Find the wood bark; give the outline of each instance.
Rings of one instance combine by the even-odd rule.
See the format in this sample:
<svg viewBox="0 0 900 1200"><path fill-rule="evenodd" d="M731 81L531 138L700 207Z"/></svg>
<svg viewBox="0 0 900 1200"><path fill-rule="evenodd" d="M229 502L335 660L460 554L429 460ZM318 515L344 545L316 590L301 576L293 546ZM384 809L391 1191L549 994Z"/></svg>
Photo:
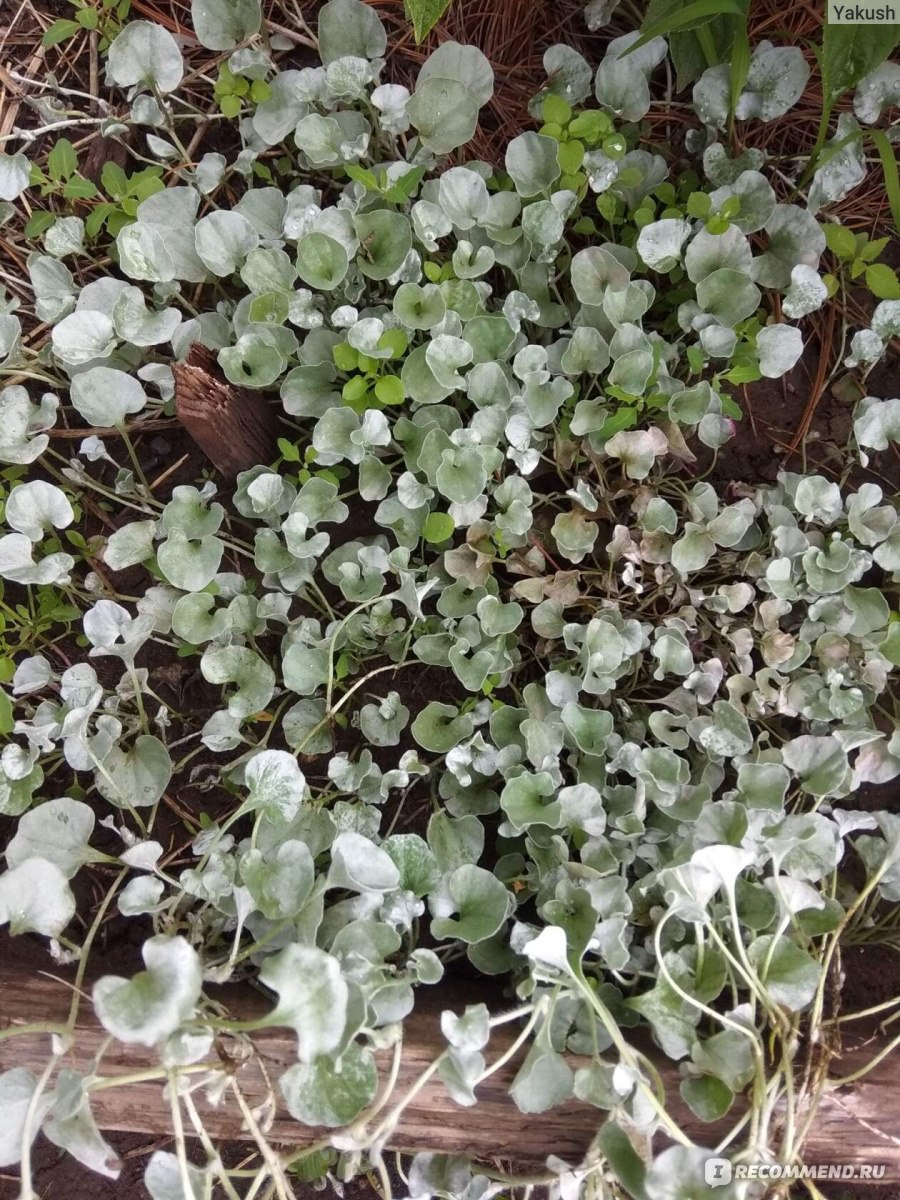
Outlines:
<svg viewBox="0 0 900 1200"><path fill-rule="evenodd" d="M276 411L261 392L232 385L221 378L214 353L196 343L184 362L172 365L175 382L175 412L182 425L218 470L230 481L240 472L273 461L277 455L279 423Z"/></svg>
<svg viewBox="0 0 900 1200"><path fill-rule="evenodd" d="M454 1104L438 1076L433 1076L405 1110L390 1145L405 1151L429 1150L511 1162L525 1168L542 1163L551 1153L575 1164L590 1144L605 1114L576 1100L535 1116L520 1113L507 1093L520 1059L511 1061L477 1088L478 1104L468 1109ZM900 1173L900 1092L897 1060L889 1055L857 1082L830 1090L821 1103L803 1156L813 1164L887 1164L883 1184L896 1186ZM265 1029L252 1034L252 1053L241 1053L234 1038L223 1039L217 1063L230 1064L247 1103L255 1107L275 1095L275 1112L268 1136L274 1144L302 1147L323 1133L295 1122L286 1111L277 1090L277 1077L296 1060L296 1041L290 1029ZM91 1092L92 1107L100 1128L155 1134L171 1132L171 1111L160 1080L132 1082ZM65 1022L72 992L62 979L6 967L0 968L0 1029L43 1022ZM421 992L406 1026L395 1100L405 1096L445 1046L440 1029L440 1009L448 1007L458 1012L480 998L469 991L455 994ZM130 1074L159 1065L152 1050L113 1042L98 1023L87 998L81 1004L75 1037L64 1064L85 1072L96 1070L105 1077ZM666 1091L668 1109L684 1132L701 1145L713 1146L735 1117L711 1126L700 1121L678 1097L678 1065L653 1052ZM49 1033L28 1033L0 1039L0 1071L23 1065L40 1072L50 1051ZM199 1089L193 1096L210 1134L217 1139L250 1140L230 1092L214 1107ZM855 1033L846 1037L844 1051L831 1065L837 1079L851 1074L875 1058L885 1039ZM215 989L214 996L235 1018L253 1019L271 1008L271 1003L248 987ZM487 1061L495 1062L515 1038L515 1030L505 1025L493 1031ZM379 1053L379 1080L387 1077L392 1052ZM499 1011L495 997L487 997L490 1006ZM99 1070L92 1064L102 1049Z"/></svg>

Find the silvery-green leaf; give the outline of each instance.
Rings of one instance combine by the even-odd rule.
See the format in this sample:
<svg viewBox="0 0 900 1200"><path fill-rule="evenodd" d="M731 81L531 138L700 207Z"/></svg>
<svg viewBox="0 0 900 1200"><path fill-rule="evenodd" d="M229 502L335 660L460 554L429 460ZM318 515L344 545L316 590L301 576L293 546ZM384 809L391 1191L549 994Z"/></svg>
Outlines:
<svg viewBox="0 0 900 1200"><path fill-rule="evenodd" d="M118 571L145 561L153 555L153 539L156 526L156 521L129 522L111 534L103 551L103 560L111 570Z"/></svg>
<svg viewBox="0 0 900 1200"><path fill-rule="evenodd" d="M713 211L719 211L728 199L735 197L740 201L740 209L737 215L731 218L731 223L748 235L763 228L774 212L776 205L775 193L765 176L755 170L747 170L738 175L734 182L720 187L709 194Z"/></svg>
<svg viewBox="0 0 900 1200"><path fill-rule="evenodd" d="M402 731L409 721L409 710L402 704L398 693L391 691L379 704L367 704L362 706L359 713L360 729L367 741L373 745L386 746L399 744Z"/></svg>
<svg viewBox="0 0 900 1200"><path fill-rule="evenodd" d="M160 312L148 311L143 294L138 287L126 287L119 295L114 306L112 316L117 335L135 345L146 347L169 341L181 322L181 313L175 308L167 308Z"/></svg>
<svg viewBox="0 0 900 1200"><path fill-rule="evenodd" d="M406 87L396 84L382 84L373 90L370 97L372 105L380 112L379 124L384 132L395 134L405 133L411 125L406 109L410 94Z"/></svg>
<svg viewBox="0 0 900 1200"><path fill-rule="evenodd" d="M601 305L607 287L616 290L624 288L629 282L629 272L612 253L600 246L592 246L577 252L573 258L570 269L571 282L577 298L583 305Z"/></svg>
<svg viewBox="0 0 900 1200"><path fill-rule="evenodd" d="M706 1149L692 1145L677 1145L664 1150L654 1157L643 1179L643 1193L647 1200L693 1200L702 1196L721 1196L722 1200L737 1200L742 1185L726 1183L725 1175L715 1177L711 1188L706 1182L708 1177L706 1164L725 1160L718 1160ZM747 1045L747 1039L742 1039L739 1034L737 1039Z"/></svg>
<svg viewBox="0 0 900 1200"><path fill-rule="evenodd" d="M595 96L602 106L608 108L626 121L639 121L650 109L649 75L666 55L666 44L663 38L655 37L636 50L627 53L640 36L636 31L614 39L608 44L604 58L598 67L595 85Z"/></svg>
<svg viewBox="0 0 900 1200"><path fill-rule="evenodd" d="M299 1063L288 1069L279 1079L279 1085L291 1116L305 1125L334 1128L349 1125L374 1098L377 1088L377 1072L374 1058L370 1050L353 1041L340 1055L339 1066L329 1058L322 1056L309 1063Z"/></svg>
<svg viewBox="0 0 900 1200"><path fill-rule="evenodd" d="M745 84L737 103L735 114L738 119L758 118L764 121L771 121L783 115L797 103L804 91L810 72L801 49L796 46L774 47L764 40L755 46Z"/></svg>
<svg viewBox="0 0 900 1200"><path fill-rule="evenodd" d="M183 937L154 936L144 942L141 953L147 969L129 980L118 976L104 976L95 983L92 994L95 1011L103 1027L122 1043L154 1046L175 1031L181 1023L191 1018L200 995L202 980L202 967L196 951Z"/></svg>
<svg viewBox="0 0 900 1200"><path fill-rule="evenodd" d="M257 33L260 25L261 15L259 0L191 0L191 16L195 34L202 45L210 49L219 51L228 50Z"/></svg>
<svg viewBox="0 0 900 1200"><path fill-rule="evenodd" d="M746 718L732 705L724 701L716 701L713 705L713 717L710 723L701 728L698 734L698 741L711 756L730 758L750 752L753 745L753 736Z"/></svg>
<svg viewBox="0 0 900 1200"><path fill-rule="evenodd" d="M697 285L697 303L708 313L714 317L718 323L728 328L732 328L755 312L760 302L760 291L744 273L728 268L720 268L705 276Z"/></svg>
<svg viewBox="0 0 900 1200"><path fill-rule="evenodd" d="M483 106L493 95L494 75L489 60L476 46L446 40L428 57L419 72L418 86L433 78L459 81L471 95L478 107Z"/></svg>
<svg viewBox="0 0 900 1200"><path fill-rule="evenodd" d="M0 537L0 577L22 584L41 584L64 585L69 582L69 576L75 561L73 557L65 553L52 553L35 562L33 555L33 544L29 538L22 534L15 533Z"/></svg>
<svg viewBox="0 0 900 1200"><path fill-rule="evenodd" d="M57 866L68 879L73 877L84 863L94 857L89 846L89 840L94 827L94 815L89 805L65 797L43 803L20 816L13 839L7 844L6 857L8 866L12 868L21 865L28 857L40 858Z"/></svg>
<svg viewBox="0 0 900 1200"><path fill-rule="evenodd" d="M175 530L157 547L157 562L166 580L174 586L186 592L200 591L210 583L218 571L224 550L223 543L215 535L192 540L179 530Z"/></svg>
<svg viewBox="0 0 900 1200"><path fill-rule="evenodd" d="M524 1113L541 1113L571 1098L574 1082L574 1073L563 1056L535 1041L510 1086L510 1092L519 1110Z"/></svg>
<svg viewBox="0 0 900 1200"><path fill-rule="evenodd" d="M871 323L872 330L881 338L886 339L897 336L900 332L900 300L886 300L879 303L872 314Z"/></svg>
<svg viewBox="0 0 900 1200"><path fill-rule="evenodd" d="M154 735L142 734L136 738L132 749L125 751L119 746L113 746L96 772L96 784L99 792L118 808L149 807L158 801L167 787L172 774L172 764L166 746Z"/></svg>
<svg viewBox="0 0 900 1200"><path fill-rule="evenodd" d="M251 324L233 346L225 347L220 350L217 357L225 375L229 381L245 387L266 388L275 382L285 369L287 354L291 353L295 342L294 335L288 330L277 325Z"/></svg>
<svg viewBox="0 0 900 1200"><path fill-rule="evenodd" d="M479 107L471 92L459 80L434 76L421 81L407 103L407 113L424 145L438 155L448 154L471 139L477 126Z"/></svg>
<svg viewBox="0 0 900 1200"><path fill-rule="evenodd" d="M164 282L175 278L175 263L166 246L166 240L162 231L155 226L139 220L122 228L117 235L116 242L121 268L130 278L155 282Z"/></svg>
<svg viewBox="0 0 900 1200"><path fill-rule="evenodd" d="M685 265L689 278L695 283L699 283L717 270L726 268L740 274L749 275L752 262L752 254L749 241L736 226L731 226L724 233L712 234L702 228L690 242L685 252Z"/></svg>
<svg viewBox="0 0 900 1200"><path fill-rule="evenodd" d="M35 310L38 317L43 321L54 323L71 309L74 303L75 285L72 275L67 266L52 258L44 255L33 254L28 257L28 272L35 298Z"/></svg>
<svg viewBox="0 0 900 1200"><path fill-rule="evenodd" d="M399 883L399 873L394 863L384 850L359 833L348 831L338 835L331 847L332 863L328 874L328 887L345 889L361 893L375 893L388 892L397 888Z"/></svg>
<svg viewBox="0 0 900 1200"><path fill-rule="evenodd" d="M604 445L605 452L612 457L620 459L624 466L626 475L632 479L642 479L648 475L657 457L667 453L669 448L668 441L662 431L655 427L645 430L628 430L617 433Z"/></svg>
<svg viewBox="0 0 900 1200"><path fill-rule="evenodd" d="M811 213L816 213L823 207L840 201L862 182L866 175L865 157L861 129L850 113L841 113L838 118L837 127L834 137L822 150L820 160L823 164L816 170L808 192L808 208Z"/></svg>
<svg viewBox="0 0 900 1200"><path fill-rule="evenodd" d="M209 195L214 192L223 180L227 162L223 155L213 152L207 152L202 156L195 169L195 178L198 189L203 195Z"/></svg>
<svg viewBox="0 0 900 1200"><path fill-rule="evenodd" d="M5 520L11 528L26 535L33 542L39 541L45 530L52 528L66 528L74 519L74 514L70 503L64 492L55 485L39 479L30 482L16 485L9 493L6 503Z"/></svg>
<svg viewBox="0 0 900 1200"><path fill-rule="evenodd" d="M799 360L803 352L803 339L800 330L796 327L783 324L776 324L764 327L757 336L757 348L759 355L759 368L762 375L769 378L779 378L793 368Z"/></svg>
<svg viewBox="0 0 900 1200"><path fill-rule="evenodd" d="M781 750L785 765L800 777L802 790L814 796L826 796L839 790L849 775L846 754L835 737L827 736L801 735L786 743Z"/></svg>
<svg viewBox="0 0 900 1200"><path fill-rule="evenodd" d="M0 461L17 464L25 464L33 461L43 453L49 443L49 436L39 431L53 427L59 402L56 396L45 394L39 407L32 405L25 387L15 385L0 389Z"/></svg>
<svg viewBox="0 0 900 1200"><path fill-rule="evenodd" d="M63 217L57 219L44 236L44 244L46 252L50 255L59 258L72 254L78 254L83 251L85 229L83 219L76 217Z"/></svg>
<svg viewBox="0 0 900 1200"><path fill-rule="evenodd" d="M724 129L728 119L729 103L730 69L727 63L712 66L706 69L694 85L692 95L693 103L696 113L705 124L716 129Z"/></svg>
<svg viewBox="0 0 900 1200"><path fill-rule="evenodd" d="M250 810L263 809L270 818L288 822L295 816L303 802L307 789L306 780L295 757L286 751L278 750L265 750L253 757L245 768L245 782L249 792L244 806Z"/></svg>
<svg viewBox="0 0 900 1200"><path fill-rule="evenodd" d="M507 172L511 176L520 196L528 197L548 192L561 173L557 154L558 142L552 138L528 131L511 140L506 149L505 164Z"/></svg>
<svg viewBox="0 0 900 1200"><path fill-rule="evenodd" d="M438 701L430 701L414 720L411 729L415 741L424 749L437 753L445 753L471 734L474 728L471 716L467 713L460 713L455 706L444 704Z"/></svg>
<svg viewBox="0 0 900 1200"><path fill-rule="evenodd" d="M360 0L328 0L318 14L318 50L322 63L326 65L345 56L367 59L380 58L385 52L387 41L386 32L375 10Z"/></svg>
<svg viewBox="0 0 900 1200"><path fill-rule="evenodd" d="M765 287L786 289L790 285L792 269L800 263L816 268L825 249L825 237L818 223L810 212L793 205L779 204L765 227L770 241L765 253L752 259L752 276L755 281Z"/></svg>
<svg viewBox="0 0 900 1200"><path fill-rule="evenodd" d="M346 250L339 242L323 233L311 232L306 234L300 239L297 249L297 269L301 279L312 287L326 291L331 291L340 284L346 274L349 262Z"/></svg>
<svg viewBox="0 0 900 1200"><path fill-rule="evenodd" d="M14 155L4 154L0 155L0 200L7 202L16 200L21 193L29 186L30 172L30 162L25 154L19 153Z"/></svg>
<svg viewBox="0 0 900 1200"><path fill-rule="evenodd" d="M889 61L883 63L868 74L858 83L853 101L855 115L861 121L867 124L874 124L879 120L885 107L900 104L900 64Z"/></svg>
<svg viewBox="0 0 900 1200"><path fill-rule="evenodd" d="M195 226L195 248L200 259L215 276L228 276L234 274L244 262L248 254L259 245L259 235L247 219L239 213L226 210L216 210L203 217Z"/></svg>
<svg viewBox="0 0 900 1200"><path fill-rule="evenodd" d="M550 201L542 201L528 205L523 211L521 224L523 232L531 247L531 256L540 261L550 261L555 257L557 243L561 240L565 227L564 218ZM478 254L482 254L488 247L482 247Z"/></svg>
<svg viewBox="0 0 900 1200"><path fill-rule="evenodd" d="M288 839L280 844L275 852L264 853L257 849L250 850L241 859L241 876L260 912L269 920L284 920L295 916L301 911L311 892L315 878L315 869L312 855L306 843L295 839Z"/></svg>
<svg viewBox="0 0 900 1200"><path fill-rule="evenodd" d="M9 923L11 935L31 932L54 938L59 936L75 914L76 904L65 875L56 864L37 857L24 859L18 866L0 875L0 925Z"/></svg>
<svg viewBox="0 0 900 1200"><path fill-rule="evenodd" d="M645 225L640 231L636 245L638 253L645 264L654 270L665 273L671 270L681 260L682 248L691 231L690 223L686 220L667 218Z"/></svg>
<svg viewBox="0 0 900 1200"><path fill-rule="evenodd" d="M193 282L203 282L207 276L206 268L197 255L194 240L194 230L200 197L196 189L188 187L169 187L150 196L139 204L137 211L138 223L152 227L162 239L168 260L172 265L175 278Z"/></svg>
<svg viewBox="0 0 900 1200"><path fill-rule="evenodd" d="M411 247L412 234L409 220L403 213L383 209L357 216L354 221L355 232L360 242L360 248L355 263L366 277L376 280L382 280L395 273L401 266Z"/></svg>
<svg viewBox="0 0 900 1200"><path fill-rule="evenodd" d="M108 1178L117 1179L121 1172L122 1163L110 1145L104 1140L91 1111L83 1080L69 1069L62 1069L58 1080L56 1092L57 1099L55 1107L44 1122L42 1132L56 1146L64 1150L89 1169ZM72 1095L64 1094L68 1084ZM57 1111L61 1106L64 1111Z"/></svg>
<svg viewBox="0 0 900 1200"><path fill-rule="evenodd" d="M854 435L859 445L880 451L886 450L890 442L900 442L900 399L881 400L874 397L865 397L858 405L854 415Z"/></svg>
<svg viewBox="0 0 900 1200"><path fill-rule="evenodd" d="M61 361L71 366L79 366L98 358L109 357L115 346L115 335L112 321L106 314L95 310L81 309L67 316L52 329L51 338L54 352Z"/></svg>
<svg viewBox="0 0 900 1200"><path fill-rule="evenodd" d="M489 195L485 181L477 172L465 167L454 167L440 175L438 196L441 207L456 227L462 230L466 230L481 222L488 209Z"/></svg>
<svg viewBox="0 0 900 1200"><path fill-rule="evenodd" d="M816 270L807 265L799 264L791 271L791 284L782 301L782 309L785 315L792 319L799 319L821 308L828 297L827 287Z"/></svg>
<svg viewBox="0 0 900 1200"><path fill-rule="evenodd" d="M543 67L548 77L547 90L553 94L562 96L573 108L589 95L592 75L591 67L583 55L569 45L557 44L549 47L543 54ZM589 24L588 28L595 28Z"/></svg>
<svg viewBox="0 0 900 1200"><path fill-rule="evenodd" d="M288 70L277 73L269 82L270 96L256 107L252 120L253 130L267 145L274 146L284 141L293 131L301 118L308 114L308 105L299 95L300 71Z"/></svg>
<svg viewBox="0 0 900 1200"><path fill-rule="evenodd" d="M137 379L123 371L111 367L95 366L75 376L71 384L71 401L88 424L99 427L122 425L127 416L141 411L147 403L147 395Z"/></svg>
<svg viewBox="0 0 900 1200"><path fill-rule="evenodd" d="M557 515L551 530L551 534L561 554L572 563L579 563L592 551L598 535L599 529L596 521L589 520L581 510L577 508L568 513L564 512Z"/></svg>
<svg viewBox="0 0 900 1200"><path fill-rule="evenodd" d="M109 74L115 83L126 88L138 84L154 85L162 92L171 92L177 88L183 78L183 65L181 53L173 36L161 25L154 22L139 20L128 23L112 42L107 53L107 63Z"/></svg>
<svg viewBox="0 0 900 1200"><path fill-rule="evenodd" d="M16 1067L0 1074L0 1102L4 1116L0 1139L0 1168L15 1166L20 1160L26 1123L38 1081L27 1067ZM31 1141L38 1133L43 1115L51 1102L50 1097L46 1094L37 1105L36 1119L31 1122Z"/></svg>
<svg viewBox="0 0 900 1200"><path fill-rule="evenodd" d="M446 311L445 303L439 288L435 285L429 283L422 286L415 283L403 283L394 293L393 312L408 329L431 329L442 321Z"/></svg>
<svg viewBox="0 0 900 1200"><path fill-rule="evenodd" d="M239 719L244 719L263 710L272 697L275 687L275 676L270 666L257 654L247 647L233 646L210 646L204 651L200 665L203 676L207 681L219 685L233 682L239 689L229 697L227 706L230 714Z"/></svg>
<svg viewBox="0 0 900 1200"><path fill-rule="evenodd" d="M759 972L761 982L772 1002L795 1012L803 1009L813 998L817 991L822 968L821 964L785 936L778 937L763 935L750 944L748 951L749 959Z"/></svg>
<svg viewBox="0 0 900 1200"><path fill-rule="evenodd" d="M174 1153L156 1150L151 1156L144 1173L144 1184L152 1200L206 1200L209 1190L209 1174L188 1163L185 1171ZM186 1174L189 1190L185 1189L184 1182Z"/></svg>
<svg viewBox="0 0 900 1200"><path fill-rule="evenodd" d="M267 1024L288 1026L295 1031L298 1041L298 1058L305 1063L311 1063L320 1056L334 1052L341 1043L347 1021L349 990L337 959L314 946L291 944L280 952L265 959L259 971L259 980L278 994L279 1000L275 1009L267 1017Z"/></svg>
<svg viewBox="0 0 900 1200"><path fill-rule="evenodd" d="M123 916L137 916L158 911L166 887L162 880L148 875L143 875L131 879L118 895L117 906Z"/></svg>
<svg viewBox="0 0 900 1200"><path fill-rule="evenodd" d="M716 546L704 527L692 522L686 522L683 536L672 545L671 558L673 569L683 576L703 568L716 553Z"/></svg>
<svg viewBox="0 0 900 1200"><path fill-rule="evenodd" d="M578 375L586 372L599 375L609 364L609 346L598 330L589 326L579 326L575 330L560 359L560 366L566 374Z"/></svg>
<svg viewBox="0 0 900 1200"><path fill-rule="evenodd" d="M490 872L472 864L464 864L453 871L443 888L431 897L432 933L439 939L455 938L468 943L476 943L492 936L503 926L509 913L510 895L503 883Z"/></svg>

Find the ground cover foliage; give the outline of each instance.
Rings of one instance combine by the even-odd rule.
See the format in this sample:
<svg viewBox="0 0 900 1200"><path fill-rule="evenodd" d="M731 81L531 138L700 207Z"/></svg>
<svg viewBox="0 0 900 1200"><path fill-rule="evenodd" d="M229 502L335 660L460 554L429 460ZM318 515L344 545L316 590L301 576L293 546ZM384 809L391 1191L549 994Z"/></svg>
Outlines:
<svg viewBox="0 0 900 1200"><path fill-rule="evenodd" d="M547 1162L551 1194L666 1199L701 1195L706 1154L799 1157L828 1064L806 1052L834 1019L842 943L895 935L900 883L900 818L885 800L861 811L856 794L900 776L900 730L892 682L900 657L900 510L875 473L900 440L900 398L867 395L865 379L900 333L900 287L878 240L829 218L829 209L894 160L885 121L900 89L888 44L859 46L857 75L831 82L847 102L810 160L787 162L754 149L753 131L791 111L810 74L797 46L748 44L743 71L713 63L692 72L682 29L671 42L698 119L677 159L644 138L654 74L669 70L667 41L651 26L611 39L598 64L563 44L546 51L547 88L531 103L535 127L512 132L502 165L460 160L495 82L478 48L444 41L408 89L385 76L385 28L362 0L329 0L299 37L321 65L277 68L293 41L263 28L255 0L194 4L194 33L221 65L206 81L209 117L184 88L183 50L165 27L140 19L103 29L106 111L93 118L49 82L36 126L9 134L0 166L3 222L26 222L29 312L9 300L0 315L3 629L0 812L10 820L0 914L13 935L37 935L85 981L93 941L111 913L142 930L142 972L100 975L85 998L115 1041L159 1049L159 1076L188 1129L196 1128L195 1090L240 1092L212 1052L216 1034L243 1030L213 1003L216 984L251 977L271 1000L266 1024L295 1030L298 1059L272 1087L297 1122L335 1131L293 1156L267 1147L264 1113L252 1114L263 1162L250 1173L228 1171L207 1139L205 1167L163 1150L151 1157L145 1183L155 1200L211 1194L286 1196L309 1166L371 1162L389 1188L381 1155L409 1098L391 1093L373 1051L400 1046L417 995L461 968L503 982L509 1004L444 1013L445 1050L432 1067L459 1105L476 1105L496 1025L515 1021L523 1054L511 1100L534 1117L573 1096L597 1106L598 1136L583 1163ZM781 471L775 484L711 482L708 466L742 418L738 385L785 376L804 355L804 320L864 283L866 323L845 328L845 364L860 388L840 473ZM221 378L278 407L280 456L226 481L211 470L158 496L134 442L172 412L175 363L198 344L213 352ZM66 1068L67 1026L48 1033L47 1070L0 1074L0 1165L19 1163L29 1198L31 1142L40 1132L103 1175L119 1169L91 1114L91 1090L109 1080ZM499 1173L444 1156L416 1156L409 1195L482 1198L508 1190ZM681 1097L708 1122L751 1107L707 1147L692 1143L669 1112L640 1031L682 1067ZM169 800L198 767L218 802L195 826L186 866L156 836ZM199 722L155 694L146 656L161 650L190 663L217 699ZM133 139L130 159L86 179L70 129ZM230 134L195 158L188 145L201 117ZM403 681L426 668L434 685L426 700ZM78 881L93 870L103 899L87 901ZM47 326L39 344L22 337L22 320ZM62 454L53 432L85 427ZM717 1195L751 1197L753 1185L735 1183Z"/></svg>

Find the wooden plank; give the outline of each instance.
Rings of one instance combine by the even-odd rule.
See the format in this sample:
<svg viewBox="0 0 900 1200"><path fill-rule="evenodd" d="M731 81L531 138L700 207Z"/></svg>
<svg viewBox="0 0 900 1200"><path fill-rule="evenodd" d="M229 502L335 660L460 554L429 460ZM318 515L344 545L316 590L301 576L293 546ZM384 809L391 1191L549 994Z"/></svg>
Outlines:
<svg viewBox="0 0 900 1200"><path fill-rule="evenodd" d="M427 1150L465 1154L484 1159L508 1159L524 1166L543 1162L550 1153L575 1163L588 1147L604 1117L599 1110L574 1100L538 1116L520 1114L507 1093L518 1064L513 1060L478 1087L479 1104L472 1108L457 1107L438 1078L432 1078L406 1109L390 1145L405 1151ZM888 1056L861 1080L827 1094L820 1107L804 1155L806 1162L826 1164L888 1163L883 1184L896 1184L900 1171L900 1091L897 1061ZM101 1128L155 1134L172 1131L171 1112L160 1081L137 1081L92 1092L92 1107ZM0 1029L33 1023L66 1021L71 992L62 979L16 971L7 966L0 969ZM459 1011L478 996L422 990L407 1025L395 1098L404 1096L445 1046L438 1023L442 1007ZM253 1034L251 1054L242 1054L233 1038L223 1038L219 1049L236 1060L235 1076L250 1106L264 1105L279 1075L295 1061L295 1040L290 1030L266 1029ZM94 1057L103 1050L99 1073L105 1077L130 1074L159 1065L152 1050L115 1044L101 1029L88 1000L82 1003L75 1038L65 1064L83 1072L91 1070ZM732 1120L711 1127L700 1122L678 1098L678 1066L656 1053L657 1064L667 1092L669 1111L687 1135L701 1144L711 1145ZM28 1033L0 1040L0 1071L19 1065L42 1070L49 1050L49 1035ZM249 1140L236 1104L230 1097L213 1107L200 1090L193 1097L212 1137L220 1139ZM847 1038L843 1054L832 1063L833 1076L848 1076L873 1059L882 1042L857 1034ZM251 1020L270 1006L252 988L216 988L211 995L237 1017ZM304 1146L322 1135L292 1120L279 1100L268 1135L273 1144ZM516 1035L505 1025L494 1032L489 1048L489 1063L497 1060ZM381 1080L387 1075L392 1052L378 1053ZM494 995L490 1000L495 1011L502 1011Z"/></svg>
<svg viewBox="0 0 900 1200"><path fill-rule="evenodd" d="M226 479L233 480L238 473L259 464L271 463L276 457L279 422L277 412L265 393L232 385L222 378L214 353L195 342L185 362L173 364L176 416L193 439Z"/></svg>

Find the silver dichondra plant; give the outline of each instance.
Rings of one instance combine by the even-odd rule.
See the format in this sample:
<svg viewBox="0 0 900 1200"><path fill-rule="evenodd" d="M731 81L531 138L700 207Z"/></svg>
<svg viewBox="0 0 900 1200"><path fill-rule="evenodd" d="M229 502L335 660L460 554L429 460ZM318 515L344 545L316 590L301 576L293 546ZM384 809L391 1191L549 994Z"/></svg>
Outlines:
<svg viewBox="0 0 900 1200"><path fill-rule="evenodd" d="M265 84L235 116L240 152L207 153L171 186L152 190L113 234L58 216L27 261L37 317L51 328L45 350L28 357L11 304L0 318L0 350L22 379L0 392L0 460L20 468L6 494L0 578L23 588L55 588L78 615L85 656L64 670L45 652L21 658L5 688L10 734L0 756L0 813L17 821L0 878L0 922L45 937L57 961L84 960L97 927L78 928L72 880L87 863L119 867L105 906L147 930L140 975L99 977L89 999L113 1040L156 1048L176 1106L230 1084L209 1060L217 1031L241 1031L203 1002L204 986L253 975L272 995L266 1023L295 1030L298 1060L273 1085L298 1123L333 1128L337 1148L379 1156L404 1100L392 1096L370 1117L380 1085L373 1050L396 1044L417 995L463 955L483 974L508 977L526 1054L511 1091L521 1110L536 1114L574 1095L596 1106L603 1131L585 1164L549 1163L560 1196L595 1195L622 1161L617 1129L669 1138L642 1178L647 1200L691 1195L705 1156L669 1116L629 1031L641 1024L683 1069L682 1096L703 1119L726 1117L738 1092L753 1097L751 1129L737 1116L724 1152L772 1151L776 1104L798 1087L801 1029L821 1019L839 940L900 896L900 818L853 807L856 790L900 776L900 730L888 687L900 659L900 623L888 597L900 578L900 511L874 482L850 489L819 474L781 473L773 486L705 482L697 459L727 442L741 414L728 385L785 375L804 352L798 321L824 304L822 211L858 182L853 154L834 154L795 203L778 202L761 152L732 159L719 137L729 118L728 68L709 69L696 84L698 174L673 175L665 159L637 144L664 39L615 38L597 70L564 45L547 51L548 88L533 106L542 128L511 137L504 166L443 161L470 140L494 79L476 48L446 42L424 64L413 92L384 79L385 30L362 0L327 0L318 20L320 66L278 71L254 0L193 5L197 38L228 57L231 76ZM156 499L127 436L133 420L172 411L174 363L199 344L215 354L222 377L279 406L282 458L240 474L232 497L208 479ZM129 103L128 117L104 116L101 132L136 130L152 159L189 163L181 135L196 117L182 93L183 55L166 29L135 20L109 46L106 83ZM26 1158L38 1129L102 1174L117 1170L89 1109L94 1077L66 1073L64 1037L40 1079L22 1068L0 1074L0 1165ZM171 869L153 832L163 795L198 756L230 801L194 840L190 867ZM192 658L222 699L203 725L173 739L173 714L153 692L142 652L152 643ZM447 1046L435 1069L459 1105L475 1104L495 1016L481 1003L444 1019ZM759 45L735 116L767 121L790 110L807 80L801 53ZM215 1156L202 1168L158 1151L146 1174L154 1198L200 1196L229 1174ZM490 1197L504 1184L424 1155L416 1161L418 1196ZM852 435L860 458L900 442L900 399L864 398L856 409ZM869 370L900 327L897 301L883 301L847 353ZM93 569L76 537L82 494L116 516ZM97 429L67 461L49 448L66 396L81 423ZM0 197L15 202L32 180L26 152L0 158ZM858 88L857 119L877 119L886 82L879 75ZM403 672L426 667L440 697L412 707ZM418 832L397 832L397 815L414 792L431 813ZM274 1195L290 1195L284 1158L269 1151L262 1172ZM803 1125L787 1123L779 1152L799 1151ZM848 883L839 868L853 854L865 868ZM781 322L767 317L766 292L780 295ZM113 265L95 267L101 237ZM237 203L213 200L226 182ZM720 1196L751 1196L738 1182Z"/></svg>

